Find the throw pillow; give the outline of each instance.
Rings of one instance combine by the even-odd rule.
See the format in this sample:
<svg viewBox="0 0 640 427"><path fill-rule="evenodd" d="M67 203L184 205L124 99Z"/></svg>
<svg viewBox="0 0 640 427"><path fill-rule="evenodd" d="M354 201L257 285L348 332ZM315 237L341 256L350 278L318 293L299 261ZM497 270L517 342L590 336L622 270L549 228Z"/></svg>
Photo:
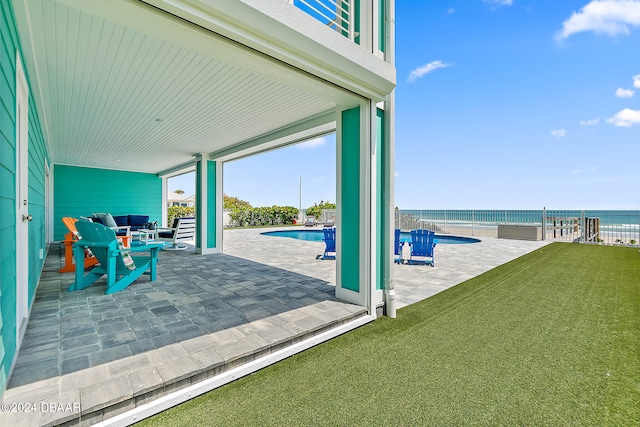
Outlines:
<svg viewBox="0 0 640 427"><path fill-rule="evenodd" d="M118 226L113 217L110 213L94 213L93 216L102 220L103 221L105 226L110 227L116 227Z"/></svg>

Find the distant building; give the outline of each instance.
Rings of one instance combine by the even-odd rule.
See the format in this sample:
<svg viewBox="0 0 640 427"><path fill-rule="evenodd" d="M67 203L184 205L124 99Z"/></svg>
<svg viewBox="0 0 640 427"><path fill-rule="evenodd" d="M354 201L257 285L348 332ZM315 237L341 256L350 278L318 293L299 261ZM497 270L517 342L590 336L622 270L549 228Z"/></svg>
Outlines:
<svg viewBox="0 0 640 427"><path fill-rule="evenodd" d="M169 207L173 206L194 207L195 205L195 195L186 196L183 192L182 194L170 191L167 197L167 206Z"/></svg>

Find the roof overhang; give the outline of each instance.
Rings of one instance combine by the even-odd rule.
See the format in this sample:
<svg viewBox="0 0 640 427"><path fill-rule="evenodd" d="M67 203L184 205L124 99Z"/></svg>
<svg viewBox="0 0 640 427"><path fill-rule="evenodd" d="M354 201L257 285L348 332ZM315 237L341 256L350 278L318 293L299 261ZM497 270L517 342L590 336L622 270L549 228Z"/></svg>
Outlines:
<svg viewBox="0 0 640 427"><path fill-rule="evenodd" d="M325 65L304 69L296 51L309 48L292 43L288 58L264 53L270 39L275 51L287 51L278 37L290 37L292 29L247 1L149 1L121 0L117 2L74 0L13 0L29 79L52 163L156 173L174 170L193 161L194 154L205 153L216 159L231 159L292 143L330 131L337 108L360 104L363 97L356 85L341 84L342 77L326 78L332 68L340 68L340 63L328 65L323 55L342 57L317 43L305 56ZM244 27L261 30L251 42L240 33L241 28L225 29L221 22L248 11ZM200 5L207 13L197 18L176 12ZM283 1L297 20L300 11ZM344 65L354 62L341 58ZM237 40L230 38L234 30ZM270 38L269 31L277 33Z"/></svg>

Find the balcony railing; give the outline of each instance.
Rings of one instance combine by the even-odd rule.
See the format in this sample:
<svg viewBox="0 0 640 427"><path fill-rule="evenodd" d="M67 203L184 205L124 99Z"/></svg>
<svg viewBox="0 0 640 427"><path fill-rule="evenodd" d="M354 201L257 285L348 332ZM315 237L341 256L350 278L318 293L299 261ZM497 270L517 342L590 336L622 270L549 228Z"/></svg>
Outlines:
<svg viewBox="0 0 640 427"><path fill-rule="evenodd" d="M321 22L340 33L354 42L357 36L355 19L356 15L354 6L355 0L286 0Z"/></svg>
<svg viewBox="0 0 640 427"><path fill-rule="evenodd" d="M383 0L363 0L359 1L353 0L285 0L288 2L357 44L365 47L380 58L384 59L386 26L386 12L387 2ZM361 25L371 21L372 25Z"/></svg>

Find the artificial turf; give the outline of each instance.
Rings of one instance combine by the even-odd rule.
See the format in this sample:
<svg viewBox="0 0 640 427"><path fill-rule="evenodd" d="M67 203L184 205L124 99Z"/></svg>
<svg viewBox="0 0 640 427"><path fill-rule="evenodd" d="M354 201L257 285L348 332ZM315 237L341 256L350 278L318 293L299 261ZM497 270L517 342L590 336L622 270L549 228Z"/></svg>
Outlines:
<svg viewBox="0 0 640 427"><path fill-rule="evenodd" d="M315 425L430 425L441 426L474 425L576 425L621 426L640 425L640 251L634 248L555 243L544 247L418 303L399 310L397 319L383 318L144 421L146 425L180 426L189 425Z"/></svg>

